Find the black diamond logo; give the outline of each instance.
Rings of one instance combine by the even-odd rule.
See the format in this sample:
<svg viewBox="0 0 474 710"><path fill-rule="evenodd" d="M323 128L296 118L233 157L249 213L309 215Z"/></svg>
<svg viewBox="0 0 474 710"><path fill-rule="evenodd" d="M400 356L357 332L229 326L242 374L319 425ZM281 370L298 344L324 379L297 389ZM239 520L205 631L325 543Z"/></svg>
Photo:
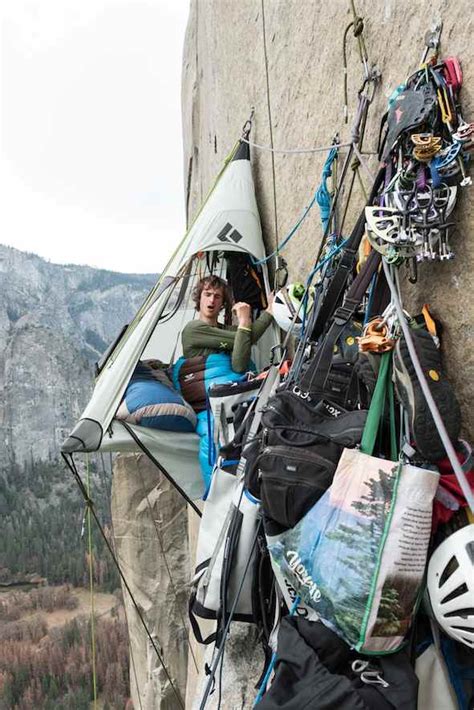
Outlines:
<svg viewBox="0 0 474 710"><path fill-rule="evenodd" d="M234 229L232 233L228 236L236 243L237 243L243 238L241 234L235 229Z"/></svg>
<svg viewBox="0 0 474 710"><path fill-rule="evenodd" d="M230 223L227 223L219 233L216 238L223 242L227 242L231 240L235 242L235 243L239 243L243 237Z"/></svg>
<svg viewBox="0 0 474 710"><path fill-rule="evenodd" d="M228 232L232 229L232 225L229 223L227 223L217 236L217 238L221 241L225 242L229 241L227 237Z"/></svg>

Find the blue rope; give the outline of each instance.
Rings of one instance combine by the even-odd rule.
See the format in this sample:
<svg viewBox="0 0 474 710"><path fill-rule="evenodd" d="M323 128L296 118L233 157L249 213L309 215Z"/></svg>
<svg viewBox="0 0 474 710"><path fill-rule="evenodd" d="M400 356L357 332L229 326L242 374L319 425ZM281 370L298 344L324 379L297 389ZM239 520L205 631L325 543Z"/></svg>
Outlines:
<svg viewBox="0 0 474 710"><path fill-rule="evenodd" d="M259 691L252 706L255 707L259 703L265 693L268 682L275 665L277 657L277 652L273 652L270 663L262 681ZM289 617L293 616L300 602L300 596L296 596L289 613Z"/></svg>
<svg viewBox="0 0 474 710"><path fill-rule="evenodd" d="M256 260L251 256L253 265L258 266L266 263L277 255L289 242L298 230L304 221L314 205L317 202L320 208L321 219L323 226L323 233L325 233L327 223L329 219L331 198L326 183L327 178L332 174L332 164L337 156L337 147L331 149L323 167L321 178L321 182L310 202L299 219L279 246L269 255L260 260Z"/></svg>
<svg viewBox="0 0 474 710"><path fill-rule="evenodd" d="M320 211L321 220L323 228L323 233L325 233L328 225L331 208L331 197L327 185L327 180L332 174L332 165L338 154L337 147L333 147L330 151L323 167L320 186L318 188L316 194L316 199L318 203Z"/></svg>

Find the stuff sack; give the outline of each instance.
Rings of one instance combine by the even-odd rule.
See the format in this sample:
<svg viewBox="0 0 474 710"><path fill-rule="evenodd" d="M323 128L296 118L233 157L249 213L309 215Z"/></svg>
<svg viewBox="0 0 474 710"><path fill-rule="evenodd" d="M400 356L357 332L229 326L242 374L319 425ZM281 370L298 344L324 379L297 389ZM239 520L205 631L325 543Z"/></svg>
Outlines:
<svg viewBox="0 0 474 710"><path fill-rule="evenodd" d="M295 710L314 708L321 710L411 710L417 709L417 680L407 654L403 651L389 657L382 657L377 659L363 660L324 624L293 617L285 617L280 625L274 678L270 687L257 706L263 710Z"/></svg>
<svg viewBox="0 0 474 710"><path fill-rule="evenodd" d="M399 648L410 625L416 607L424 573L431 526L433 500L438 483L439 473L374 457L356 450L344 449L331 486L294 528L275 536L266 536L274 565L306 604L355 649L368 653L391 653Z"/></svg>
<svg viewBox="0 0 474 710"><path fill-rule="evenodd" d="M205 503L199 531L196 558L195 576L192 582L193 589L189 605L190 621L198 643L210 643L216 639L214 634L203 640L196 617L211 619L226 619L232 606L241 582L247 562L251 558L243 586L233 618L238 621L252 622L254 617L252 600L253 568L255 562L257 547L255 543L259 518L260 503L244 487L243 480L235 475L236 463L230 463L220 460L213 471L210 489Z"/></svg>
<svg viewBox="0 0 474 710"><path fill-rule="evenodd" d="M238 252L226 252L227 270L227 280L232 292L234 302L244 302L250 305L252 309L257 315L267 307L267 303L261 270L252 264L251 258L246 254Z"/></svg>
<svg viewBox="0 0 474 710"><path fill-rule="evenodd" d="M134 424L161 430L184 432L193 432L196 425L196 416L193 410L173 388L171 382L157 361L140 361L133 374L122 401L116 413L116 418Z"/></svg>
<svg viewBox="0 0 474 710"><path fill-rule="evenodd" d="M174 387L192 407L196 413L207 409L207 393L210 386L215 383L234 382L244 380L247 375L234 372L231 365L231 356L225 353L213 353L206 356L198 356L191 358L180 357L173 367L172 375Z"/></svg>

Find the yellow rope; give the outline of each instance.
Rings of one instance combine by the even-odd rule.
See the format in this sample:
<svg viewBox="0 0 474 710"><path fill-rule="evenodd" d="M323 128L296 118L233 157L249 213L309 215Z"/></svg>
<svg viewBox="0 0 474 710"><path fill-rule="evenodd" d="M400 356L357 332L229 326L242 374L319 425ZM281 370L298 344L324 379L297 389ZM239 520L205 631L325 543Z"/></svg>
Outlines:
<svg viewBox="0 0 474 710"><path fill-rule="evenodd" d="M95 627L95 607L94 590L93 567L92 529L91 520L91 511L89 506L87 512L88 545L89 563L89 579L90 587L91 609L91 653L92 671L93 693L93 704L94 710L97 710L97 685L96 662ZM86 478L87 494L90 499L90 474L89 455L86 453Z"/></svg>

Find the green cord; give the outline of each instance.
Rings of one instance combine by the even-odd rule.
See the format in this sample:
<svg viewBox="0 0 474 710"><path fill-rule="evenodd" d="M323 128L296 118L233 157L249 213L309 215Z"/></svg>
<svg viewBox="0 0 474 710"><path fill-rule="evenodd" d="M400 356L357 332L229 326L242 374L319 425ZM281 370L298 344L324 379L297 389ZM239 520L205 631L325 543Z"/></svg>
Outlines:
<svg viewBox="0 0 474 710"><path fill-rule="evenodd" d="M94 591L93 568L92 526L91 525L91 509L88 505L87 514L88 544L89 564L89 577L90 587L91 609L91 650L92 672L94 710L97 710L97 685L96 662L95 627L95 610ZM86 453L86 484L88 497L90 500L90 474L89 455Z"/></svg>

